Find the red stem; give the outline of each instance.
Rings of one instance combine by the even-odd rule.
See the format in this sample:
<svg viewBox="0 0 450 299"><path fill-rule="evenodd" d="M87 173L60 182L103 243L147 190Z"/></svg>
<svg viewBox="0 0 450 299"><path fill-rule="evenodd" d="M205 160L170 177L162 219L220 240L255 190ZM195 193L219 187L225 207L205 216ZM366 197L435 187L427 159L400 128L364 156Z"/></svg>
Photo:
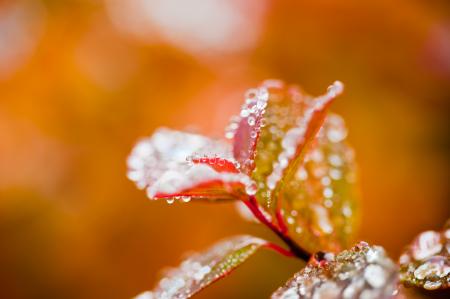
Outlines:
<svg viewBox="0 0 450 299"><path fill-rule="evenodd" d="M287 257L294 257L295 255L289 250L287 250L280 246L276 244L270 242L266 244L265 247L273 250Z"/></svg>
<svg viewBox="0 0 450 299"><path fill-rule="evenodd" d="M248 200L243 201L257 219L268 227L289 247L291 254L297 257L306 261L310 260L311 254L304 250L303 248L299 247L297 243L291 239L287 232L282 229L271 221L266 216L261 210L259 204L254 196L249 196Z"/></svg>

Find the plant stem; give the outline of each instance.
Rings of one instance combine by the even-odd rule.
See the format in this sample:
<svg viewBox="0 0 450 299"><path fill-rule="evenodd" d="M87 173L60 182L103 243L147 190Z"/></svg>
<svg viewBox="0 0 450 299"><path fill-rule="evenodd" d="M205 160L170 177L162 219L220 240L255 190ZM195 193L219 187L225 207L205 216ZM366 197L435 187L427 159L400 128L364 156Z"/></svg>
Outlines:
<svg viewBox="0 0 450 299"><path fill-rule="evenodd" d="M286 249L276 244L270 242L266 244L265 247L273 250L287 257L295 257L295 256L290 250L286 250Z"/></svg>
<svg viewBox="0 0 450 299"><path fill-rule="evenodd" d="M303 260L308 261L312 255L302 248L293 240L290 237L286 231L275 224L261 211L260 206L256 200L255 196L249 196L248 200L243 201L257 219L268 227L289 247L291 253L295 256Z"/></svg>

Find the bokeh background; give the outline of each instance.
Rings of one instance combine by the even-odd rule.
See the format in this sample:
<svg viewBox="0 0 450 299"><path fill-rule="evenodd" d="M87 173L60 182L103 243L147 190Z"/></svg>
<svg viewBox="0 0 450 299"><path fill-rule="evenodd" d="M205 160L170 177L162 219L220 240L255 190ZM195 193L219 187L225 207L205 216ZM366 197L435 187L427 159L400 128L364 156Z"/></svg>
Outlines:
<svg viewBox="0 0 450 299"><path fill-rule="evenodd" d="M217 240L237 233L248 233L273 238L265 228L242 221L231 204L209 204L195 203L169 206L163 202L151 202L126 179L125 159L135 141L160 126L194 130L213 136L221 136L230 116L238 112L245 90L268 78L279 78L302 85L310 94L321 94L336 78L346 83L346 93L334 104L334 110L345 116L360 167L362 219L358 238L385 246L392 257L397 258L403 246L422 230L440 228L450 213L449 195L450 1L388 0L365 1L347 0L282 1L268 0L39 0L2 1L0 5L0 298L128 298L153 287L163 266L176 266L185 251L204 249ZM205 291L197 298L265 298L303 265L269 252L261 252L226 279ZM425 298L424 294L409 292L410 298Z"/></svg>

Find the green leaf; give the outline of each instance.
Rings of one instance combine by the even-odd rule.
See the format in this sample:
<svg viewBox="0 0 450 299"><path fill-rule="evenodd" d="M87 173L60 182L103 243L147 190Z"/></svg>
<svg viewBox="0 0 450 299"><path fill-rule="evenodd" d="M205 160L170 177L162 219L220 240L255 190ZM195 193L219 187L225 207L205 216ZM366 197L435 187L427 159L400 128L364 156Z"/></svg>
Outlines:
<svg viewBox="0 0 450 299"><path fill-rule="evenodd" d="M397 282L398 274L396 266L386 255L382 247L376 246L369 246L366 242L361 242L349 250L344 251L335 256L331 253L318 252L315 256L304 269L299 272L284 286L280 288L272 295L272 299L313 299L325 298L348 299L352 298L379 299L391 298L397 293Z"/></svg>
<svg viewBox="0 0 450 299"><path fill-rule="evenodd" d="M431 231L426 231L418 235L406 249L400 258L400 280L407 286L413 286L430 290L445 289L450 287L450 221L441 232Z"/></svg>
<svg viewBox="0 0 450 299"><path fill-rule="evenodd" d="M260 248L269 244L264 240L255 237L243 235L227 239L218 243L201 254L197 254L182 262L179 267L169 270L164 278L161 280L153 291L147 291L136 297L140 299L173 299L189 298L200 291L204 288L227 275L244 262Z"/></svg>

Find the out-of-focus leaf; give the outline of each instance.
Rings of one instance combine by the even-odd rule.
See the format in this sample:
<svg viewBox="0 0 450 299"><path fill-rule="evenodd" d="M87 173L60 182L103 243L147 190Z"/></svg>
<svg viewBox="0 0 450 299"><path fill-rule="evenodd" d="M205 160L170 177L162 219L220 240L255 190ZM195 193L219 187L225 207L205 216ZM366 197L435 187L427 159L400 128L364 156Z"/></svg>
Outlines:
<svg viewBox="0 0 450 299"><path fill-rule="evenodd" d="M311 252L319 250L324 250L337 252L343 248L347 247L351 241L356 222L357 200L355 184L356 178L356 169L353 150L346 144L345 140L347 133L343 119L335 114L329 114L314 141L308 147L303 160L297 164L294 172L284 180L284 184L280 192L280 200L279 205L291 236L306 249Z"/></svg>
<svg viewBox="0 0 450 299"><path fill-rule="evenodd" d="M400 257L400 280L407 286L414 286L430 290L444 289L450 287L450 223L449 221L442 232L430 231L426 231L417 236L411 244Z"/></svg>
<svg viewBox="0 0 450 299"><path fill-rule="evenodd" d="M397 282L398 274L396 266L386 255L382 247L376 246L369 246L366 242L361 242L349 250L346 250L335 256L331 253L318 253L311 260L305 268L299 272L284 286L279 289L272 295L272 299L306 299L333 298L354 299L358 298L365 299L375 299L392 298L397 292Z"/></svg>
<svg viewBox="0 0 450 299"><path fill-rule="evenodd" d="M227 133L229 138L234 136L234 157L243 165L242 170L257 183L256 197L267 213L273 216L279 211L290 233L301 246L312 252L320 249L338 251L347 245L355 225L355 169L353 151L345 142L347 131L342 118L335 114L327 115L328 108L332 101L342 90L342 83L335 82L325 95L314 98L301 92L297 87L284 85L281 81L265 81L259 88L249 90L246 95L246 101L242 108L240 116L232 122Z"/></svg>
<svg viewBox="0 0 450 299"><path fill-rule="evenodd" d="M180 199L188 202L191 198L212 200L227 199L235 199L245 192L245 187L251 184L251 180L245 175L238 172L238 163L233 159L230 145L225 142L213 140L199 135L175 131L163 128L158 130L149 138L141 140L135 147L127 161L129 169L127 175L141 189L146 188L148 197L152 199L166 198L170 204L175 199Z"/></svg>
<svg viewBox="0 0 450 299"><path fill-rule="evenodd" d="M145 292L135 298L144 299L180 299L189 298L204 288L221 278L227 275L244 262L260 248L268 244L267 242L258 238L244 235L231 238L220 242L215 245L201 254L197 254L182 262L179 267L168 271L166 276L161 280L153 291Z"/></svg>

